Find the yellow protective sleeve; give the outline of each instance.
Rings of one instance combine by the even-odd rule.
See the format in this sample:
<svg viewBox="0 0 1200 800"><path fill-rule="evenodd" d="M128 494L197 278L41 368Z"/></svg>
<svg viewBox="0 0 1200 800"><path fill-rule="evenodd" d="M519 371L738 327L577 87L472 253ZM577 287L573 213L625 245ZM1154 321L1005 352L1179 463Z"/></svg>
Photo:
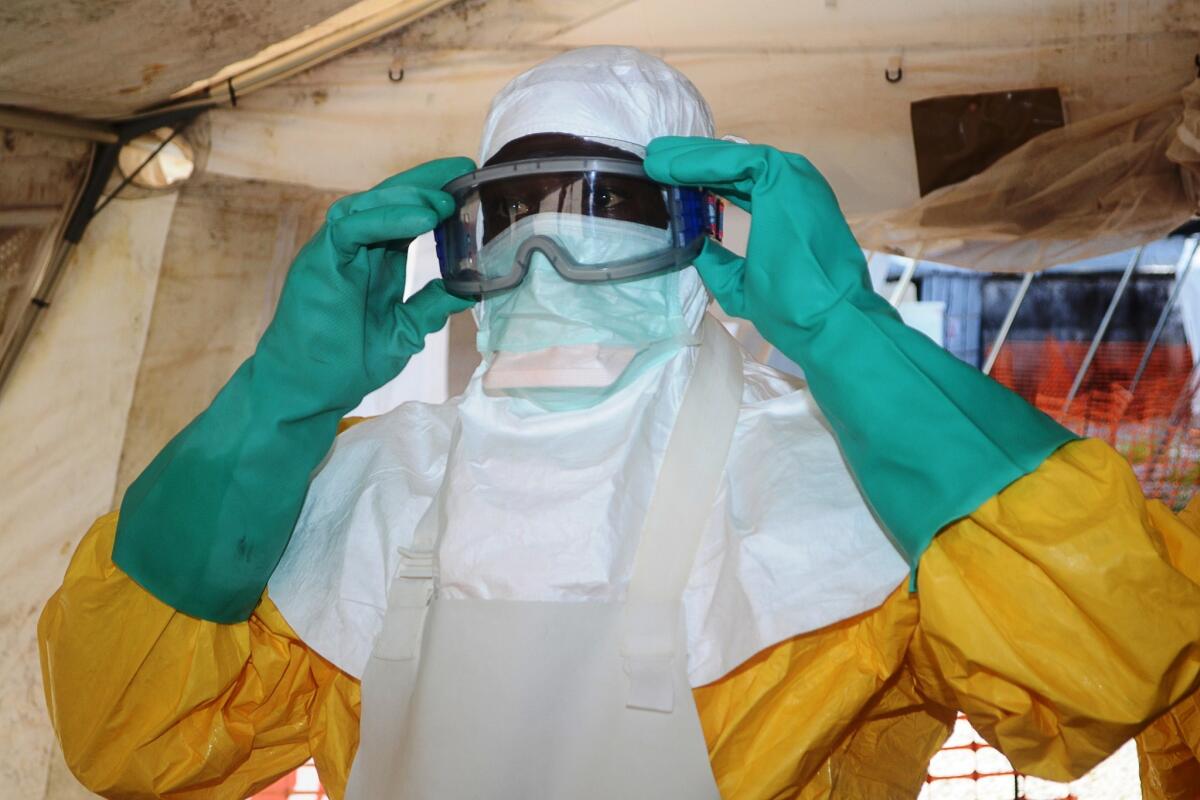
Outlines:
<svg viewBox="0 0 1200 800"><path fill-rule="evenodd" d="M98 520L76 550L62 585L45 606L38 628L45 695L51 719L70 769L89 790L110 798L167 798L221 800L247 797L313 756L331 796L341 796L358 740L359 684L305 647L296 637L269 599L265 597L247 623L224 625L187 616L160 602L114 566L110 558L116 523L115 512Z"/></svg>
<svg viewBox="0 0 1200 800"><path fill-rule="evenodd" d="M1141 733L1137 740L1143 800L1195 800L1200 794L1200 699L1193 695L1180 703Z"/></svg>
<svg viewBox="0 0 1200 800"><path fill-rule="evenodd" d="M1140 734L1137 740L1143 799L1148 800L1193 800L1200 795L1200 693L1194 693L1175 706ZM1167 541L1172 563L1193 581L1200 582L1200 537L1179 537ZM1193 530L1200 531L1200 494L1180 516Z"/></svg>
<svg viewBox="0 0 1200 800"><path fill-rule="evenodd" d="M1200 586L1176 567L1179 552L1196 548L1200 532L1159 502L1146 500L1128 463L1102 441L1085 440L1067 445L1035 472L1021 479L937 538L921 561L918 586L922 615L908 658L923 694L939 704L964 710L976 730L1004 753L1019 771L1063 782L1081 776L1200 685Z"/></svg>
<svg viewBox="0 0 1200 800"><path fill-rule="evenodd" d="M855 799L916 797L929 760L949 734L956 712L931 705L919 695L905 664L906 652L920 615L917 600L907 592L906 581L878 609L784 642L758 654L729 675L694 692L715 775L723 798L744 800L774 798L838 798Z"/></svg>
<svg viewBox="0 0 1200 800"><path fill-rule="evenodd" d="M1125 461L1101 442L1075 442L937 538L921 563L919 600L900 586L878 609L771 647L695 696L716 777L725 798L851 798L863 800L917 795L929 759L946 737L958 708L1022 770L1060 780L1080 775L1195 687L1199 666L1200 588L1172 566L1196 554L1198 532L1159 504L1145 502ZM47 702L69 765L86 786L109 797L240 798L260 788L312 755L332 798L340 798L357 743L359 685L299 642L267 597L247 624L221 625L185 616L160 603L120 572L109 560L116 515L98 520L73 558L63 585L47 605L39 626Z"/></svg>
<svg viewBox="0 0 1200 800"><path fill-rule="evenodd" d="M1200 564L1200 514L1177 516L1159 502L1146 501L1127 462L1102 442L1084 439L1064 446L1041 466L944 531L934 541L920 563L918 596L901 587L877 610L777 645L695 694L719 785L725 798L846 798L880 800L917 796L930 758L949 734L956 710L963 710L980 733L1025 773L1060 781L1079 777L1195 688L1200 678L1200 587L1175 566L1185 562ZM1200 743L1200 714L1193 713L1192 747ZM1166 796L1196 798L1197 782L1190 793Z"/></svg>

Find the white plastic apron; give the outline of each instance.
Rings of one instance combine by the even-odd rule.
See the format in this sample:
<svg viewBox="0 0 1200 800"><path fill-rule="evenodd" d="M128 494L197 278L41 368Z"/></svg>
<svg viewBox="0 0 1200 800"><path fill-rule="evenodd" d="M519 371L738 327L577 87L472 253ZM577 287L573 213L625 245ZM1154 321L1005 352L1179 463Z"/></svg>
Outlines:
<svg viewBox="0 0 1200 800"><path fill-rule="evenodd" d="M363 676L360 743L347 788L348 800L640 800L701 800L719 797L687 676L687 654L681 600L699 540L718 489L741 400L743 362L736 345L716 320L705 318L703 342L666 449L624 602L537 602L437 598L434 557L443 511L438 500L421 522L390 592L383 628Z"/></svg>

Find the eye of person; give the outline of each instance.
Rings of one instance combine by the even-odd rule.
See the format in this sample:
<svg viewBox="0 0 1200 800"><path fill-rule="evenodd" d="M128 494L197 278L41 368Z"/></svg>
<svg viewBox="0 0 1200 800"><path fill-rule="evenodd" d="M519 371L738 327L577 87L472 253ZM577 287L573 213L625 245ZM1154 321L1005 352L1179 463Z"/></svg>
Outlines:
<svg viewBox="0 0 1200 800"><path fill-rule="evenodd" d="M501 214L510 218L520 218L530 213L530 207L522 200L518 198L504 198L499 204L499 210Z"/></svg>
<svg viewBox="0 0 1200 800"><path fill-rule="evenodd" d="M596 205L600 208L607 210L614 209L623 203L625 199L620 193L610 189L603 189L596 194Z"/></svg>

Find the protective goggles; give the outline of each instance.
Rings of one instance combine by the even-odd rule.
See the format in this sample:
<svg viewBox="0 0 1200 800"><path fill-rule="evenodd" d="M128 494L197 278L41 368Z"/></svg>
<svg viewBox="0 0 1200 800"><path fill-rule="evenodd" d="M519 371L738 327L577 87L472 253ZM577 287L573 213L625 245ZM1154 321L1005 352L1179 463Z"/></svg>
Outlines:
<svg viewBox="0 0 1200 800"><path fill-rule="evenodd" d="M640 161L606 157L553 157L514 161L483 168L458 178L442 188L454 198L458 211L434 230L444 288L461 297L477 299L515 287L524 280L536 255L540 253L564 280L582 283L621 281L688 266L698 254L706 236L721 240L724 208L719 197L701 189L663 185L648 178Z"/></svg>

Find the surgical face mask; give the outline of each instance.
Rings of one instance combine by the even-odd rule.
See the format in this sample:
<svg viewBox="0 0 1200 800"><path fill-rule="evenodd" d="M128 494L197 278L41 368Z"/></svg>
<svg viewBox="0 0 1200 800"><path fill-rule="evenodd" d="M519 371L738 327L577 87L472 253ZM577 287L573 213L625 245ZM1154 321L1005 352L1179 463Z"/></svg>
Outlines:
<svg viewBox="0 0 1200 800"><path fill-rule="evenodd" d="M689 268L619 282L582 284L566 281L543 256L535 253L525 280L508 292L486 297L475 309L479 330L476 343L488 364L483 388L522 394L553 410L591 406L688 344L696 344L698 324L708 299L697 273ZM481 265L511 263L513 248L533 234L551 237L583 259L619 259L660 246L666 235L662 229L634 223L557 214L540 214L520 220L506 235L495 238L481 250Z"/></svg>
<svg viewBox="0 0 1200 800"><path fill-rule="evenodd" d="M580 284L565 280L542 253L533 253L526 279L509 291L484 298L479 305L478 347L481 353L504 352L526 353L550 348L598 345L607 348L641 349L650 344L690 334L681 313L677 270L619 282ZM661 229L636 223L580 217L568 214L540 214L525 218L483 247L479 259L484 271L511 265L515 250L532 235L549 237L580 260L593 261L617 260L664 245L666 234Z"/></svg>

